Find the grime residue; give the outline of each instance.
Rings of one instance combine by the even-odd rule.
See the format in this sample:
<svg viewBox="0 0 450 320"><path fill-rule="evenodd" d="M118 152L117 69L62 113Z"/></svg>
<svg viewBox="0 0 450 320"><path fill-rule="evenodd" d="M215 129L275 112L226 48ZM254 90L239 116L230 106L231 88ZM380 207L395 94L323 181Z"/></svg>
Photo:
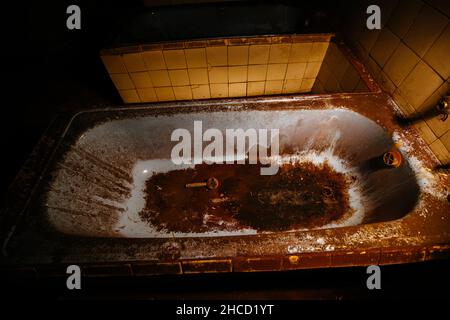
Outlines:
<svg viewBox="0 0 450 320"><path fill-rule="evenodd" d="M280 168L277 174L272 176L260 176L260 165L243 164L217 164L185 165L182 169L172 164L170 160L157 160L141 161L135 168L135 187L128 202L126 211L116 228L121 234L131 237L162 237L223 236L340 227L360 224L364 217L364 208L358 173L347 168L343 160L333 155L331 151L321 152L310 151L277 158ZM184 188L187 183L204 181L213 176L219 180L219 188L212 190L205 188Z"/></svg>
<svg viewBox="0 0 450 320"><path fill-rule="evenodd" d="M250 228L260 231L282 231L320 227L342 218L350 209L348 191L349 182L343 174L336 172L326 163L320 166L308 162L281 165L277 174L270 176L259 174L260 165L252 164L245 165L229 164L196 165L194 169L177 170L152 176L146 183L146 206L140 214L141 218L155 226L158 231L165 230L172 232L205 232L211 230L232 230ZM209 189L205 187L185 188L185 185L194 181L204 181L213 176L219 181L219 188Z"/></svg>

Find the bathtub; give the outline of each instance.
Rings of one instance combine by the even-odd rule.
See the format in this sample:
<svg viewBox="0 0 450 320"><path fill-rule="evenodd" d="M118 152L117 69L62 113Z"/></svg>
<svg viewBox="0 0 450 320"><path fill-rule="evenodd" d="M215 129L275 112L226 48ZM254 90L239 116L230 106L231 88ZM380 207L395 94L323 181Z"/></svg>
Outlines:
<svg viewBox="0 0 450 320"><path fill-rule="evenodd" d="M392 120L396 106L386 94L364 93L260 98L157 104L119 109L106 109L81 112L68 119L54 122L51 143L44 139L40 146L47 151L35 154L33 166L39 166L37 181L19 209L13 207L6 219L8 227L3 244L3 261L8 264L27 266L39 271L55 263L76 263L85 265L95 274L148 274L279 270L350 265L384 264L427 260L448 252L450 204L446 201L448 177L431 171L437 161L413 128L399 128ZM171 154L177 142L170 139L174 130L182 128L194 136L194 121L201 121L204 131L211 127L224 134L227 129L279 129L279 153L270 159L280 167L275 175L260 176L260 169L265 165L251 164L246 159L250 151L247 147L233 165L217 158L206 164L188 162L180 165L174 164ZM397 149L403 156L399 168L390 168L382 163L383 153ZM213 176L219 180L219 187L213 190L206 188L188 189L186 183L206 180ZM204 140L202 149L209 144Z"/></svg>

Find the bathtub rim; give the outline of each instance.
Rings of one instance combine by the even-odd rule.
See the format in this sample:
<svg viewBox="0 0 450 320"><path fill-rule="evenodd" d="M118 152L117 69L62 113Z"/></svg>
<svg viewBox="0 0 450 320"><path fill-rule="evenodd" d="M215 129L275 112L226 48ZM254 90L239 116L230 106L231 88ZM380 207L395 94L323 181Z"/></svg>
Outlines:
<svg viewBox="0 0 450 320"><path fill-rule="evenodd" d="M347 106L337 106L332 103L336 98L336 94L319 95L299 95L250 98L209 100L187 101L179 103L175 102L156 103L143 105L139 104L133 107L124 106L123 108L98 108L90 110L81 110L72 115L65 126L45 165L22 212L26 219L29 215L28 211L34 208L41 215L43 210L39 205L39 191L46 191L45 184L51 182L49 175L51 171L63 157L86 131L111 121L141 117L153 117L195 113L224 112L234 111L238 112L253 111L262 111L321 110L344 110L355 113L371 121L390 134L388 127L383 125L378 119L370 117L370 113L364 113L365 108L361 107L356 110ZM63 233L52 227L42 228L42 232L69 238L93 238L108 239L116 237L101 237L77 236ZM354 93L350 94L339 94L338 99L351 101L351 97L358 96L379 97L370 93ZM90 122L86 124L82 123L81 128L76 128L77 120ZM91 116L100 116L96 119L82 119ZM312 106L307 102L315 101L320 103ZM306 232L298 230L290 230L289 232ZM118 118L110 119L110 113ZM202 238L200 237L186 237L191 238ZM31 221L36 220L32 216ZM145 239L156 239L154 238L141 238ZM402 218L390 220L395 221ZM238 235L228 237L239 237ZM133 239L142 239L138 237ZM272 232L275 234L280 232ZM247 237L252 235L244 235ZM40 224L40 219L37 220Z"/></svg>
<svg viewBox="0 0 450 320"><path fill-rule="evenodd" d="M275 103L279 102L284 103L292 102L303 103L316 99L321 99L321 104L328 100L335 101L348 101L355 97L361 97L369 100L373 99L387 102L385 106L388 110L393 101L389 102L390 98L384 94L366 93L354 93L352 94L336 94L283 97L279 98L273 97L233 99L224 99L220 101L199 101L195 103L189 101L182 104L183 107L203 105L210 104L217 105L226 106L246 103ZM75 118L82 114L87 114L95 112L114 111L119 111L130 112L130 107L126 106L124 109L112 108L101 108L90 110L77 112L69 117L66 113L59 116L46 131L35 149L46 147L47 155L51 158L53 157ZM6 233L2 232L3 242L2 252L4 258L9 240L13 237L23 215L27 210L31 196L29 196L22 209L19 214L12 208L7 206L2 212L2 223L12 217L5 211L12 210L14 220L8 220L10 229ZM151 104L135 106L132 110L155 110L155 107L165 109L169 106L180 103L165 103ZM430 245L439 243L443 244L450 243L448 235L445 241L438 236L431 236L424 244ZM42 179L51 161L47 161L43 171L39 171L37 179L31 189L31 194L36 191L37 186ZM58 128L61 133L58 139L54 141L50 145L44 141L48 137L50 133L58 132ZM357 111L350 109L376 122L386 130L385 123L380 123L375 119ZM36 149L24 167L30 167L29 161L36 157ZM13 185L20 185L20 179L15 178ZM328 107L335 110L335 105ZM319 106L313 109L324 109ZM18 175L23 175L23 169ZM154 241L154 239L145 239L148 241ZM66 122L60 120L65 118ZM260 237L258 234L253 237ZM300 106L295 106L296 110ZM387 222L381 222L383 225ZM393 246L397 248L402 246ZM135 238L130 239L135 240Z"/></svg>

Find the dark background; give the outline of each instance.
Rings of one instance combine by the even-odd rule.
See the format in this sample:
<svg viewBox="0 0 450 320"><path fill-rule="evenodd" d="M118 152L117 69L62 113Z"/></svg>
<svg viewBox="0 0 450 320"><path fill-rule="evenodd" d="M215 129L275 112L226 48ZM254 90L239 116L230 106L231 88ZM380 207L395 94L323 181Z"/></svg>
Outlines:
<svg viewBox="0 0 450 320"><path fill-rule="evenodd" d="M0 193L4 193L46 128L57 113L108 106L121 106L121 101L99 59L99 50L112 45L219 36L320 32L335 31L330 25L345 9L346 1L228 2L224 3L145 7L141 1L75 1L33 1L2 4L2 76L1 151L2 163ZM8 290L12 297L66 299L110 297L147 298L257 298L333 298L449 298L450 264L446 261L397 266L383 267L382 291L370 293L365 286L366 273L364 268L347 268L331 270L319 270L264 274L162 278L88 282L82 293L68 293L58 280L21 284L12 283ZM74 3L81 7L81 30L67 30L66 25L66 7Z"/></svg>

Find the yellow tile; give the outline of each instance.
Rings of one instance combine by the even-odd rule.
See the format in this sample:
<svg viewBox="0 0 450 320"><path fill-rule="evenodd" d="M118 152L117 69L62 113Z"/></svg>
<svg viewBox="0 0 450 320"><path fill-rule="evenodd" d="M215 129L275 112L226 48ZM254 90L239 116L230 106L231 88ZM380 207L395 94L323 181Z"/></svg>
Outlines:
<svg viewBox="0 0 450 320"><path fill-rule="evenodd" d="M287 65L287 69L285 78L288 79L302 79L304 76L305 71L306 67L306 63L290 63Z"/></svg>
<svg viewBox="0 0 450 320"><path fill-rule="evenodd" d="M310 79L309 78L305 78L302 80L301 89L304 93L305 91L307 92L311 91L314 84L315 80L314 78Z"/></svg>
<svg viewBox="0 0 450 320"><path fill-rule="evenodd" d="M265 85L265 81L257 81L255 82L248 82L247 85L247 96L251 96L262 95L264 94Z"/></svg>
<svg viewBox="0 0 450 320"><path fill-rule="evenodd" d="M283 85L283 81L281 80L277 80L275 81L266 81L265 88L265 94L278 94L282 93Z"/></svg>
<svg viewBox="0 0 450 320"><path fill-rule="evenodd" d="M117 89L120 90L133 89L135 88L133 83L131 79L128 74L110 74L111 78Z"/></svg>
<svg viewBox="0 0 450 320"><path fill-rule="evenodd" d="M368 68L372 75L375 81L380 85L381 89L391 94L398 88L395 85L389 77L378 65L371 57L368 60L367 64ZM340 82L344 82L344 79L340 79ZM348 68L351 69L355 69L352 67Z"/></svg>
<svg viewBox="0 0 450 320"><path fill-rule="evenodd" d="M306 78L316 78L320 69L321 63L322 62L308 62L306 68L304 76Z"/></svg>
<svg viewBox="0 0 450 320"><path fill-rule="evenodd" d="M337 46L336 44L332 43L330 43L329 47L326 54L325 59L332 72L338 81L340 81L346 70L349 66L350 65L347 58L346 58L342 52Z"/></svg>
<svg viewBox="0 0 450 320"><path fill-rule="evenodd" d="M419 13L420 10L423 5L423 2L419 0L400 0L396 8L392 13L388 23L388 27L398 36L402 39L404 37L410 28L410 27Z"/></svg>
<svg viewBox="0 0 450 320"><path fill-rule="evenodd" d="M321 94L326 93L326 92L324 88L319 79L316 79L316 80L313 86L311 93L316 94Z"/></svg>
<svg viewBox="0 0 450 320"><path fill-rule="evenodd" d="M364 49L369 53L372 49L381 31L376 29L372 30L365 28L362 32L358 41Z"/></svg>
<svg viewBox="0 0 450 320"><path fill-rule="evenodd" d="M204 48L197 48L193 49L186 49L185 52L187 64L188 68L200 68L207 67L206 53L206 49Z"/></svg>
<svg viewBox="0 0 450 320"><path fill-rule="evenodd" d="M442 143L443 143L447 150L447 152L450 152L450 131L446 131L448 132L443 136L440 139ZM448 155L447 153L447 157L450 157L449 153Z"/></svg>
<svg viewBox="0 0 450 320"><path fill-rule="evenodd" d="M107 56L101 56L101 58L105 67L110 74L115 73L127 73L127 70L124 64L120 55L111 55Z"/></svg>
<svg viewBox="0 0 450 320"><path fill-rule="evenodd" d="M283 80L285 76L286 72L287 64L269 64L268 67L267 71L267 75L266 79L269 80Z"/></svg>
<svg viewBox="0 0 450 320"><path fill-rule="evenodd" d="M334 93L342 92L341 91L341 89L337 80L332 74L331 76L329 76L326 83L324 83L324 87L326 88L327 92Z"/></svg>
<svg viewBox="0 0 450 320"><path fill-rule="evenodd" d="M447 95L450 91L450 81L447 81L442 84L437 90L432 93L418 109L418 111L423 112L425 112L431 109L434 109L435 107L443 96ZM450 120L445 122L450 123Z"/></svg>
<svg viewBox="0 0 450 320"><path fill-rule="evenodd" d="M447 16L450 17L450 2L446 0L428 0L427 2L433 7L440 10L442 12Z"/></svg>
<svg viewBox="0 0 450 320"><path fill-rule="evenodd" d="M179 69L177 70L169 70L169 75L172 86L185 86L190 84L187 69Z"/></svg>
<svg viewBox="0 0 450 320"><path fill-rule="evenodd" d="M214 98L221 98L228 97L228 85L227 83L223 83L221 84L210 84L210 89L211 97Z"/></svg>
<svg viewBox="0 0 450 320"><path fill-rule="evenodd" d="M299 92L301 88L302 80L292 79L288 79L290 80L285 80L282 93L294 93Z"/></svg>
<svg viewBox="0 0 450 320"><path fill-rule="evenodd" d="M405 116L409 116L414 114L416 111L406 100L403 96L405 96L404 95L398 87L394 92L392 96L393 96L394 100ZM354 91L358 92L356 89Z"/></svg>
<svg viewBox="0 0 450 320"><path fill-rule="evenodd" d="M141 89L137 89L139 96L142 102L151 102L158 101L155 90L154 88L139 88Z"/></svg>
<svg viewBox="0 0 450 320"><path fill-rule="evenodd" d="M313 42L310 53L309 60L308 62L318 62L323 61L323 59L325 55L328 48L329 43L327 42Z"/></svg>
<svg viewBox="0 0 450 320"><path fill-rule="evenodd" d="M426 123L430 128L435 136L438 138L442 137L449 129L450 131L450 124L449 120L443 121L438 117L436 116L425 120Z"/></svg>
<svg viewBox="0 0 450 320"><path fill-rule="evenodd" d="M248 64L248 60L249 54L248 46L229 46L228 49L228 65L232 66L235 65L246 65Z"/></svg>
<svg viewBox="0 0 450 320"><path fill-rule="evenodd" d="M251 45L249 48L249 64L267 64L268 62L269 57L270 45Z"/></svg>
<svg viewBox="0 0 450 320"><path fill-rule="evenodd" d="M419 57L410 49L401 42L397 48L389 59L384 67L384 71L394 84L398 87L419 61Z"/></svg>
<svg viewBox="0 0 450 320"><path fill-rule="evenodd" d="M191 86L192 94L194 99L207 99L211 97L210 94L209 85L193 85Z"/></svg>
<svg viewBox="0 0 450 320"><path fill-rule="evenodd" d="M438 11L426 4L419 13L417 17L414 21L408 32L403 40L415 53L422 57L445 28L448 23L449 19Z"/></svg>
<svg viewBox="0 0 450 320"><path fill-rule="evenodd" d="M185 53L184 55L184 50L164 50L163 53L165 62L168 69L182 69L187 68L186 64Z"/></svg>
<svg viewBox="0 0 450 320"><path fill-rule="evenodd" d="M144 61L141 55L141 53L129 53L123 55L123 60L127 69L129 72L133 72L146 71L146 67L144 63Z"/></svg>
<svg viewBox="0 0 450 320"><path fill-rule="evenodd" d="M365 50L359 42L356 42L354 45L354 51L356 55L360 60L364 64L369 56L369 52Z"/></svg>
<svg viewBox="0 0 450 320"><path fill-rule="evenodd" d="M156 94L158 98L159 101L166 101L175 100L175 98L174 93L172 87L158 87L160 88L155 88Z"/></svg>
<svg viewBox="0 0 450 320"><path fill-rule="evenodd" d="M150 76L152 80L153 85L156 87L166 86L170 86L171 84L168 71L166 70L152 70L154 71L149 71Z"/></svg>
<svg viewBox="0 0 450 320"><path fill-rule="evenodd" d="M132 89L133 90L119 90L119 93L124 103L137 103L141 102L137 93L136 90Z"/></svg>
<svg viewBox="0 0 450 320"><path fill-rule="evenodd" d="M159 70L166 69L166 67L163 55L161 50L156 50L158 51L146 51L142 53L143 58L146 66L148 70Z"/></svg>
<svg viewBox="0 0 450 320"><path fill-rule="evenodd" d="M247 66L235 66L231 67L228 67L228 78L230 83L239 82L243 82L247 81Z"/></svg>
<svg viewBox="0 0 450 320"><path fill-rule="evenodd" d="M213 67L209 69L209 82L212 83L228 83L228 67Z"/></svg>
<svg viewBox="0 0 450 320"><path fill-rule="evenodd" d="M289 62L308 62L310 53L312 47L312 43L310 42L306 42L304 43L296 43L292 44L291 50L289 58Z"/></svg>
<svg viewBox="0 0 450 320"><path fill-rule="evenodd" d="M342 89L346 92L353 92L360 78L360 77L358 73L353 67L349 67L345 73L343 78L341 81L340 85Z"/></svg>
<svg viewBox="0 0 450 320"><path fill-rule="evenodd" d="M376 82L380 85L381 89L392 94L397 88L395 85L386 73L382 70L378 64L373 58L369 58L367 65L368 65L368 68ZM343 79L339 79L339 82L343 82Z"/></svg>
<svg viewBox="0 0 450 320"><path fill-rule="evenodd" d="M424 57L424 60L438 72L443 79L448 79L450 76L450 64L449 60L450 46L450 23L445 30L427 52Z"/></svg>
<svg viewBox="0 0 450 320"><path fill-rule="evenodd" d="M242 83L230 83L229 86L229 97L237 97L246 96L246 88L247 84L244 82Z"/></svg>
<svg viewBox="0 0 450 320"><path fill-rule="evenodd" d="M286 44L282 43L280 44L272 44L270 47L269 59L269 63L287 63L289 60L289 56L291 49L291 44Z"/></svg>
<svg viewBox="0 0 450 320"><path fill-rule="evenodd" d="M366 62L366 66L368 70L372 75L377 82L379 83L381 78L382 69L381 68L375 60L371 57L370 56Z"/></svg>
<svg viewBox="0 0 450 320"><path fill-rule="evenodd" d="M287 63L289 59L291 44L272 44L270 48L269 61L269 63Z"/></svg>
<svg viewBox="0 0 450 320"><path fill-rule="evenodd" d="M386 64L388 59L392 54L400 43L400 39L394 34L386 28L381 31L381 32L371 51L371 55L381 68Z"/></svg>
<svg viewBox="0 0 450 320"><path fill-rule="evenodd" d="M442 85L443 81L427 64L422 61L417 64L417 65L413 70L402 83L399 88L404 94L404 98L417 110L428 97L436 90Z"/></svg>
<svg viewBox="0 0 450 320"><path fill-rule="evenodd" d="M181 86L179 87L173 87L173 89L176 100L192 100L192 95L191 86Z"/></svg>
<svg viewBox="0 0 450 320"><path fill-rule="evenodd" d="M430 128L426 123L425 121L421 120L420 121L415 123L414 126L419 132L420 135L424 140L427 144L430 144L436 140L437 138L433 132Z"/></svg>
<svg viewBox="0 0 450 320"><path fill-rule="evenodd" d="M189 73L189 76L191 84L208 84L208 76L207 69L205 68L198 68L196 69L188 69Z"/></svg>
<svg viewBox="0 0 450 320"><path fill-rule="evenodd" d="M265 64L261 65L249 65L248 68L248 81L264 81L266 78L267 69L267 65Z"/></svg>
<svg viewBox="0 0 450 320"><path fill-rule="evenodd" d="M379 83L382 89L390 94L391 94L396 90L396 86L395 85L392 81L386 74L384 71L382 71L380 77L381 75L381 80L380 78ZM351 69L353 69L352 67Z"/></svg>
<svg viewBox="0 0 450 320"><path fill-rule="evenodd" d="M330 68L326 62L324 61L321 65L317 78L321 81L322 85L326 83L328 79L328 77L330 77L332 73Z"/></svg>
<svg viewBox="0 0 450 320"><path fill-rule="evenodd" d="M430 148L436 156L441 162L442 163L448 163L450 160L450 154L449 152L441 140L437 139L431 145L430 143Z"/></svg>
<svg viewBox="0 0 450 320"><path fill-rule="evenodd" d="M225 46L217 46L213 47L207 47L206 49L207 57L207 61L209 66L226 66L227 64L227 47Z"/></svg>
<svg viewBox="0 0 450 320"><path fill-rule="evenodd" d="M130 73L130 76L136 88L146 88L153 87L153 86L149 73L146 71L142 72Z"/></svg>

